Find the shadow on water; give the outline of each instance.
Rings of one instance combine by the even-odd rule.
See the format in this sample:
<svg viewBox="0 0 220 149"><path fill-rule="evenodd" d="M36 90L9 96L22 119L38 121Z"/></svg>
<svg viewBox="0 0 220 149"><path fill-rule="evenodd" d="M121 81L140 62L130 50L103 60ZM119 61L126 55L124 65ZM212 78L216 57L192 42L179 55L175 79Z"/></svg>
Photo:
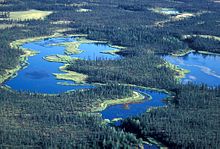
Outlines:
<svg viewBox="0 0 220 149"><path fill-rule="evenodd" d="M94 87L91 85L83 85L83 84L71 86L60 85L60 83L64 83L66 82L74 84L76 82L61 80L57 80L53 73L64 73L58 69L64 64L53 62L48 62L42 58L50 55L54 55L58 54L63 55L66 47L60 46L53 45L55 44L69 42L73 42L77 41L73 38L69 37L70 38L50 38L39 41L27 43L21 47L29 49L40 52L34 56L28 58L28 66L25 68L19 71L17 76L6 82L5 84L15 90L28 91L40 93L45 93L52 94L65 92L70 90L89 89ZM101 53L102 51L109 50L115 50L106 44L96 44L90 43L92 44L83 44L79 47L84 51L80 54L72 55L73 57L95 59L96 57L100 58L109 59L116 59L120 57L118 55L114 55Z"/></svg>
<svg viewBox="0 0 220 149"><path fill-rule="evenodd" d="M63 55L66 47L59 46L53 44L68 42L73 42L76 40L73 38L50 38L39 41L27 43L21 47L29 49L40 52L34 56L28 58L28 66L18 72L17 76L6 82L5 84L11 87L12 89L22 91L29 91L33 92L42 93L52 94L65 92L70 90L89 89L95 87L88 84L74 84L73 86L63 85L59 85L63 83L68 83L72 84L75 83L71 81L57 80L53 74L54 73L64 73L59 70L59 67L63 65L62 63L48 62L42 58L46 56L59 54ZM104 111L101 112L103 119L108 119L112 120L115 118L122 118L122 119L138 115L144 112L148 109L152 107L160 107L166 105L161 101L169 95L165 93L148 89L134 88L132 89L148 97L149 95L153 98L150 100L147 99L143 101L138 103L124 104L120 104L112 106L107 107ZM113 60L122 58L119 55L102 53L104 51L115 50L115 49L106 44L95 44L92 43L88 44L81 44L79 48L84 51L79 54L72 55L72 57L75 57L88 60L94 60L98 58L105 59L111 59ZM153 145L149 145L145 144L145 148L158 148ZM120 124L120 120L114 124Z"/></svg>

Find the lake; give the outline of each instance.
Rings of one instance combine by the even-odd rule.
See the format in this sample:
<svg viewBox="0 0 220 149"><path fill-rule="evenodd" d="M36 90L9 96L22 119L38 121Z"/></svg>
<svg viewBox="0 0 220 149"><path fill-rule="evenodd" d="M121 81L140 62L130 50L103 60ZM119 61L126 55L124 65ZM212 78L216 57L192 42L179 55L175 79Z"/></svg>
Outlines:
<svg viewBox="0 0 220 149"><path fill-rule="evenodd" d="M67 38L54 38L37 41L24 44L21 47L40 52L34 56L29 57L27 67L23 69L18 72L17 76L6 82L5 84L15 90L22 91L27 91L40 93L44 93L53 94L65 92L71 90L88 89L94 87L90 85L81 85L83 84L72 86L67 86L56 84L60 82L75 83L71 81L57 80L53 73L64 73L58 69L59 67L64 65L62 63L50 62L43 59L44 57L58 54L63 55L65 50L65 46L53 46L56 44L68 42L72 42L77 41L73 38L69 37ZM106 44L95 44L91 43L89 44L84 44L80 45L79 49L84 51L82 53L71 56L75 57L89 59L101 58L106 59L117 59L121 57L118 55L114 55L102 53L101 52L115 49Z"/></svg>
<svg viewBox="0 0 220 149"><path fill-rule="evenodd" d="M164 57L165 60L171 63L180 67L181 68L186 69L190 71L188 74L186 74L185 78L182 79L182 83L187 84L185 83L192 82L198 84L204 83L210 86L215 86L220 85L220 56L216 55L201 54L199 53L193 52L184 56L178 57L168 55Z"/></svg>
<svg viewBox="0 0 220 149"><path fill-rule="evenodd" d="M68 83L72 84L76 82L71 81L59 80L52 74L55 73L65 73L58 69L65 64L61 63L45 61L44 57L57 54L64 55L65 50L65 46L58 46L59 43L73 42L77 42L75 38L68 37L66 38L51 38L29 43L23 45L21 47L40 52L35 55L28 58L27 62L27 66L23 69L19 71L15 77L5 82L5 84L15 90L20 91L27 91L39 93L54 94L61 93L72 90L89 89L95 87L91 84L83 84L65 85L61 85L57 83ZM107 119L111 120L115 118L126 118L138 115L145 112L150 108L155 107L160 107L165 105L165 103L161 101L168 96L166 93L149 89L145 89L136 87L132 89L146 96L146 100L138 103L124 104L120 104L108 107L101 112L103 119ZM88 43L82 43L78 48L84 52L77 54L70 55L71 57L83 59L87 60L104 59L109 59L113 60L122 58L120 56L115 54L111 54L101 53L110 50L116 50L107 44ZM154 144L153 146L145 144L144 146L148 148L157 148ZM153 98L150 100L148 99L149 95Z"/></svg>

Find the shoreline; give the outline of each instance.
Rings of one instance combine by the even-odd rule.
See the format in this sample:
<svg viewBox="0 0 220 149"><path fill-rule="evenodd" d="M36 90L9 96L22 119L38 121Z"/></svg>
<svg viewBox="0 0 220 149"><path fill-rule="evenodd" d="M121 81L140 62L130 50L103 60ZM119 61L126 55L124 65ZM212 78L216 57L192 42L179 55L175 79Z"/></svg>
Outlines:
<svg viewBox="0 0 220 149"><path fill-rule="evenodd" d="M5 74L0 76L0 84L2 84L6 81L17 76L18 71L19 71L26 68L29 64L28 63L28 58L37 54L39 52L32 50L21 47L24 44L29 42L33 42L39 40L50 37L54 37L62 34L56 34L52 35L44 36L28 38L24 39L20 39L13 41L9 44L12 49L20 49L25 53L21 55L20 55L18 59L19 59L19 64L13 68L11 69L5 69L6 73Z"/></svg>
<svg viewBox="0 0 220 149"><path fill-rule="evenodd" d="M220 53L211 52L207 51L197 50L199 51L193 50L188 50L188 51L177 53L171 53L171 56L178 57L183 57L191 53L195 53L209 55L213 55L220 56Z"/></svg>
<svg viewBox="0 0 220 149"><path fill-rule="evenodd" d="M164 65L175 72L177 74L174 75L175 79L179 82L181 81L181 79L185 78L186 74L190 73L191 72L187 69L180 68L180 67L173 64L165 60L165 64Z"/></svg>
<svg viewBox="0 0 220 149"><path fill-rule="evenodd" d="M32 56L36 55L39 52L29 49L28 49L21 47L24 44L30 42L34 42L40 40L46 39L48 38L52 38L63 37L64 35L60 33L54 33L53 35L49 35L34 37L32 37L21 39L16 40L11 42L9 45L12 49L20 49L25 53L18 57L20 63L13 68L9 69L5 69L5 74L0 76L0 85L1 85L8 80L12 78L16 77L18 72L23 69L29 65L28 62L27 63L29 57ZM82 34L70 34L65 36L72 37L70 36L77 37L85 37L88 35Z"/></svg>
<svg viewBox="0 0 220 149"><path fill-rule="evenodd" d="M61 72L65 72L63 73L53 73L53 74L56 78L56 79L60 80L73 81L76 83L82 83L80 84L84 83L83 84L87 81L85 80L89 77L87 75L80 73L79 73L72 71L67 70L66 67L69 65L67 64L64 65L59 68Z"/></svg>
<svg viewBox="0 0 220 149"><path fill-rule="evenodd" d="M126 97L121 99L107 100L101 103L97 106L93 107L94 108L90 110L93 112L100 112L106 109L107 107L120 104L133 103L137 103L142 101L145 100L145 96L135 91L133 91L133 95L130 97ZM149 100L153 98L149 95L147 96L150 97L146 100Z"/></svg>
<svg viewBox="0 0 220 149"><path fill-rule="evenodd" d="M65 35L61 33L55 33L51 35L40 36L36 37L32 37L21 39L20 39L13 41L9 44L12 49L20 49L25 53L19 56L19 64L13 68L11 69L5 69L5 74L0 76L0 84L2 84L6 81L12 78L17 76L18 71L22 70L23 69L28 66L28 57L36 55L39 52L29 49L28 49L21 47L22 45L26 43L33 42L40 40L51 38L56 38L65 36L70 37L79 37L77 38L76 39L76 43L70 42L70 44L61 43L57 45L65 46L64 47L66 48L65 52L67 55L70 54L75 54L81 52L83 52L77 48L82 44L96 43L99 44L107 43L107 41L99 41L86 39L87 35L83 34L71 34ZM50 57L50 56L43 58L46 60L52 62L57 62L57 61L65 63L66 61L70 60L69 57L57 56L56 54L56 57ZM110 47L114 47L118 51L121 49L126 48L114 45L109 45ZM67 70L62 69L61 71L65 72ZM76 47L71 50L68 51L68 49L72 49L73 48L71 47ZM69 79L64 79L67 80Z"/></svg>
<svg viewBox="0 0 220 149"><path fill-rule="evenodd" d="M1 75L0 78L0 85L7 81L8 80L9 80L17 76L17 73L21 70L26 68L29 64L28 61L27 63L29 57L36 55L37 53L36 51L32 51L27 49L23 49L21 50L25 53L23 54L19 57L19 63L16 67L15 65L15 68L9 69L5 69L5 74Z"/></svg>

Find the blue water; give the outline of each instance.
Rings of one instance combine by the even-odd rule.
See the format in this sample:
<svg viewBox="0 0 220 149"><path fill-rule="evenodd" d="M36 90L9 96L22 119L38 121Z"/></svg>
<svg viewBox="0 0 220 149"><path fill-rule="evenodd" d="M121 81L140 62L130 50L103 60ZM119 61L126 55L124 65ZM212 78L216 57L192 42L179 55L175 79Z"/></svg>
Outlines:
<svg viewBox="0 0 220 149"><path fill-rule="evenodd" d="M144 149L158 149L160 148L155 145L144 144Z"/></svg>
<svg viewBox="0 0 220 149"><path fill-rule="evenodd" d="M73 55L73 57L75 57L88 60L104 59L110 59L112 60L119 59L122 58L118 55L115 55L102 53L103 51L114 50L116 49L108 46L109 45L103 44L81 44L79 48L79 49L83 51L82 53Z"/></svg>
<svg viewBox="0 0 220 149"><path fill-rule="evenodd" d="M204 83L210 86L215 86L220 85L220 56L216 56L203 54L195 53L190 53L185 56L181 57L167 56L164 57L164 59L171 63L180 67L181 68L186 69L190 71L188 74L186 74L185 78L182 79L182 83L186 83L191 82L198 84Z"/></svg>
<svg viewBox="0 0 220 149"><path fill-rule="evenodd" d="M62 82L75 83L71 81L57 80L53 73L64 73L59 70L59 67L63 65L62 63L48 62L42 58L51 55L60 54L64 54L65 47L61 46L53 46L50 44L54 44L68 42L72 42L76 40L73 38L54 38L50 39L47 39L35 42L31 42L24 45L21 47L31 49L40 53L34 56L30 57L29 56L27 68L23 69L19 71L17 76L6 82L5 84L15 90L23 91L27 91L41 93L47 93L52 94L65 92L71 90L86 89L94 87L90 85L84 85L66 86L57 84L58 82ZM116 59L120 57L116 55L104 54L99 51L112 50L114 49L107 45L88 44L84 44L80 46L80 50L81 49L86 51L81 54L77 55L73 55L74 57L85 58L93 58L100 57Z"/></svg>
<svg viewBox="0 0 220 149"><path fill-rule="evenodd" d="M27 91L39 93L43 93L52 94L65 92L70 90L87 89L93 88L93 86L84 84L70 86L60 85L56 83L65 82L72 84L74 83L73 81L57 80L53 73L64 73L59 70L59 67L63 65L62 63L48 62L42 58L48 56L58 54L63 55L66 47L53 45L59 43L72 42L76 40L73 38L54 38L50 39L47 39L35 42L32 42L22 45L23 48L31 49L40 53L29 58L27 67L19 71L17 76L4 83L15 90L23 91ZM142 94L147 96L146 94L152 96L152 100L147 99L139 103L128 104L125 109L125 105L121 104L108 107L103 111L101 113L104 119L109 119L111 120L115 118L127 118L132 116L136 116L144 112L151 107L158 107L166 105L162 101L162 99L166 98L168 95L164 93L156 91L153 91L146 89L135 88L134 90ZM113 60L122 58L118 55L115 55L100 53L107 50L115 50L106 44L94 44L84 44L80 45L79 49L84 51L79 54L72 55L72 57L75 57L88 60L103 59L111 59ZM149 148L157 148L156 146L144 145L145 147Z"/></svg>
<svg viewBox="0 0 220 149"><path fill-rule="evenodd" d="M125 118L137 116L145 112L150 108L156 107L160 107L165 106L165 104L162 100L168 97L169 95L163 92L155 91L149 89L145 89L135 88L133 90L138 92L145 96L146 99L145 100L138 103L120 104L107 107L106 109L101 112L102 116L103 119L107 119L112 120L115 118L120 118L125 119ZM155 145L144 144L144 148L147 149L157 149L160 148ZM114 125L119 126L121 123L120 119L119 121L114 122ZM149 94L152 98L153 99L149 100L148 96Z"/></svg>
<svg viewBox="0 0 220 149"><path fill-rule="evenodd" d="M165 103L161 101L169 96L168 95L168 94L161 92L151 90L147 89L136 89L138 88L134 89L134 90L146 96L146 100L143 101L138 103L132 103L127 105L125 104L120 104L107 107L106 109L101 112L103 118L106 119L112 120L115 118L122 118L124 119L132 116L136 116L142 113L146 112L146 110L152 107L160 107L165 105ZM150 100L148 100L147 95L149 95L153 98Z"/></svg>

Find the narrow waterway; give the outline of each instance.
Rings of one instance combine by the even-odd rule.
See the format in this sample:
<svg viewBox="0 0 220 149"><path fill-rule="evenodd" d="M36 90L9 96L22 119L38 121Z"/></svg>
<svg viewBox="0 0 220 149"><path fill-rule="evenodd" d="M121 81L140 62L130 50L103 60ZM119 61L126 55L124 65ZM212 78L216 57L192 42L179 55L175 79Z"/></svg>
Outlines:
<svg viewBox="0 0 220 149"><path fill-rule="evenodd" d="M89 89L94 87L93 85L83 84L65 85L61 85L58 83L76 83L72 81L58 80L52 73L65 73L58 69L65 64L61 63L53 62L48 62L44 57L57 54L61 55L65 54L65 46L58 46L59 43L77 42L75 38L67 37L69 38L58 38L46 39L34 42L27 43L21 46L24 48L32 50L39 52L39 53L33 56L29 57L27 63L26 67L18 72L17 76L16 76L5 82L6 85L15 90L22 91L27 91L39 93L53 94L62 93L70 90ZM103 119L107 119L112 120L116 118L122 118L122 119L137 115L147 111L149 108L156 107L160 107L165 105L165 103L161 101L168 96L166 93L154 90L149 89L145 89L136 87L133 90L140 93L146 97L146 100L138 103L124 104L120 104L108 107L101 112ZM102 52L113 50L116 49L106 44L84 43L80 45L79 49L83 51L82 53L76 54L71 55L71 57L89 60L102 59L120 59L121 57L115 54L107 54ZM158 148L155 146L145 145L146 148ZM149 96L151 96L151 100L149 100Z"/></svg>

